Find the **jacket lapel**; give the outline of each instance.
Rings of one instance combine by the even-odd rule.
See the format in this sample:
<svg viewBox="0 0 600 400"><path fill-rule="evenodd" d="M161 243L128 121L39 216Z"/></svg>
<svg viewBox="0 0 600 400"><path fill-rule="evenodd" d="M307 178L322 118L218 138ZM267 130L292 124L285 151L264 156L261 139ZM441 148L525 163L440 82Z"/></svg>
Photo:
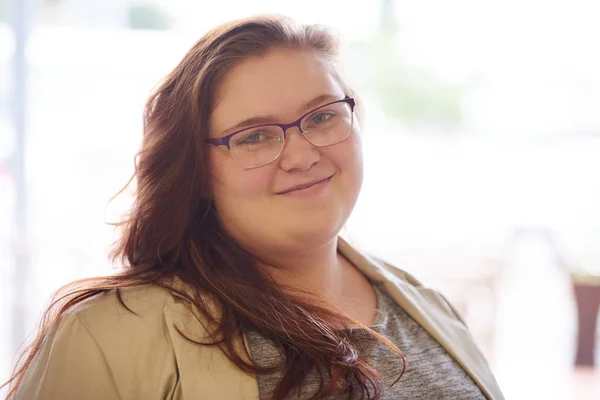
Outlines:
<svg viewBox="0 0 600 400"><path fill-rule="evenodd" d="M217 346L198 345L183 337L177 329L181 330L188 337L196 341L205 342L210 342L211 340L206 333L205 327L184 304L180 302L165 308L166 329L172 340L180 382L180 396L175 399L216 399L259 400L259 393L255 376L245 372L235 366Z"/></svg>
<svg viewBox="0 0 600 400"><path fill-rule="evenodd" d="M446 300L435 291L415 285L416 279L412 283L406 282L412 278L404 275L401 270L380 265L354 249L340 237L338 243L338 250L368 277L372 280L382 284L390 296L444 348L476 383L487 398L491 400L503 400L504 398L493 375L490 370L485 359L480 352L467 329Z"/></svg>

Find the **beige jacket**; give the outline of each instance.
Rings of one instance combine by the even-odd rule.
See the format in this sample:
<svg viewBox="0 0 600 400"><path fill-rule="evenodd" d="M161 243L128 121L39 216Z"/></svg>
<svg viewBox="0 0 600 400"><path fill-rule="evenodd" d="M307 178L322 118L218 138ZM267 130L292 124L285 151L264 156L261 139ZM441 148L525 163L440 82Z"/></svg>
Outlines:
<svg viewBox="0 0 600 400"><path fill-rule="evenodd" d="M178 298L164 289L154 286L143 286L124 291L124 301L137 315L132 314L121 306L114 294L103 295L84 304L69 312L45 342L39 354L27 372L15 399L78 400L140 399L145 400L172 399L200 400L207 399L243 400L258 399L256 378L239 370L217 348L192 344L176 331L175 326L182 327L187 332L207 333ZM395 301L433 336L462 367L476 383L488 399L500 400L504 398L486 362L457 313L440 294L423 286L410 275L398 269L369 258L357 251L340 238L338 250L373 281L380 282Z"/></svg>

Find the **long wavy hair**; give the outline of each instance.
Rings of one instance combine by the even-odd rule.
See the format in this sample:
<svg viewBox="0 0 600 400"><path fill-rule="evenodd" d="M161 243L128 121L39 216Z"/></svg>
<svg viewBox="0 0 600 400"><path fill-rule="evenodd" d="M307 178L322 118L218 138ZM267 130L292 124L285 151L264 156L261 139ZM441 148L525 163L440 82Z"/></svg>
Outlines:
<svg viewBox="0 0 600 400"><path fill-rule="evenodd" d="M319 25L298 25L288 18L277 16L261 16L230 22L212 30L197 42L152 94L145 107L143 141L136 158L135 173L128 185L135 184L135 200L130 211L117 225L122 234L115 244L110 258L124 267L115 275L80 280L59 288L44 315L34 339L22 353L9 381L9 398L16 392L28 368L39 351L46 336L68 311L78 304L106 292L114 291L122 305L127 308L121 296L122 289L149 284L158 285L186 299L189 306L209 322L211 342L196 344L200 346L217 346L239 368L249 373L262 374L279 370L283 375L273 391L272 399L282 399L294 389L300 387L309 373L317 371L321 384L312 399L321 399L339 390L362 398L377 399L381 392L380 376L361 355L349 336L349 327L359 325L406 362L400 350L379 334L317 302L295 294L278 285L261 267L257 259L234 241L220 225L210 197L210 175L206 140L215 93L231 67L251 56L259 56L274 48L281 47L313 51L334 64L338 56L338 45L335 36ZM251 329L272 340L283 352L282 365L266 367L254 364L245 346L236 346L246 329ZM282 321L293 321L303 329L292 329ZM184 290L173 282L185 282ZM338 74L339 82L351 93Z"/></svg>

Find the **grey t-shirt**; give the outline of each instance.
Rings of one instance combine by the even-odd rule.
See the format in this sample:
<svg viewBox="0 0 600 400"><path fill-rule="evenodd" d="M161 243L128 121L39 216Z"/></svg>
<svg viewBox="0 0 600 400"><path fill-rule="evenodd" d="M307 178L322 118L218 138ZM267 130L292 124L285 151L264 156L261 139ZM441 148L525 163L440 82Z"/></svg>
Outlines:
<svg viewBox="0 0 600 400"><path fill-rule="evenodd" d="M481 400L486 398L475 383L444 349L381 288L375 284L378 301L378 311L376 321L371 328L391 341L402 351L407 360L406 372L395 385L389 386L399 377L403 367L403 361L386 347L378 343L363 329L352 330L352 337L357 341L357 347L368 355L369 365L378 371L382 379L382 400L446 399ZM272 342L253 331L248 331L247 338L251 356L258 365L265 366L277 365L281 363L281 354ZM271 374L256 376L261 400L267 400L281 377L279 371ZM302 388L288 395L287 399L303 399L312 397L319 385L318 376L309 374ZM342 394L336 393L330 399L349 398Z"/></svg>

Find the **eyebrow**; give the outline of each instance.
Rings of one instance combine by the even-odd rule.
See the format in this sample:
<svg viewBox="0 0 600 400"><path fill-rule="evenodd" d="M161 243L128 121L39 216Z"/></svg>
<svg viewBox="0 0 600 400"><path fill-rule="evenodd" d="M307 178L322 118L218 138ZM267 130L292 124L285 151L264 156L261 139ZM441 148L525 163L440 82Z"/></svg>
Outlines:
<svg viewBox="0 0 600 400"><path fill-rule="evenodd" d="M224 134L248 127L256 126L258 125L275 123L279 119L272 115L268 115L264 116L258 116L249 118L242 121L221 132ZM320 104L325 102L329 100L333 101L337 99L337 97L331 94L322 94L303 104L300 108L300 112L305 112L310 110L311 108L316 107Z"/></svg>

